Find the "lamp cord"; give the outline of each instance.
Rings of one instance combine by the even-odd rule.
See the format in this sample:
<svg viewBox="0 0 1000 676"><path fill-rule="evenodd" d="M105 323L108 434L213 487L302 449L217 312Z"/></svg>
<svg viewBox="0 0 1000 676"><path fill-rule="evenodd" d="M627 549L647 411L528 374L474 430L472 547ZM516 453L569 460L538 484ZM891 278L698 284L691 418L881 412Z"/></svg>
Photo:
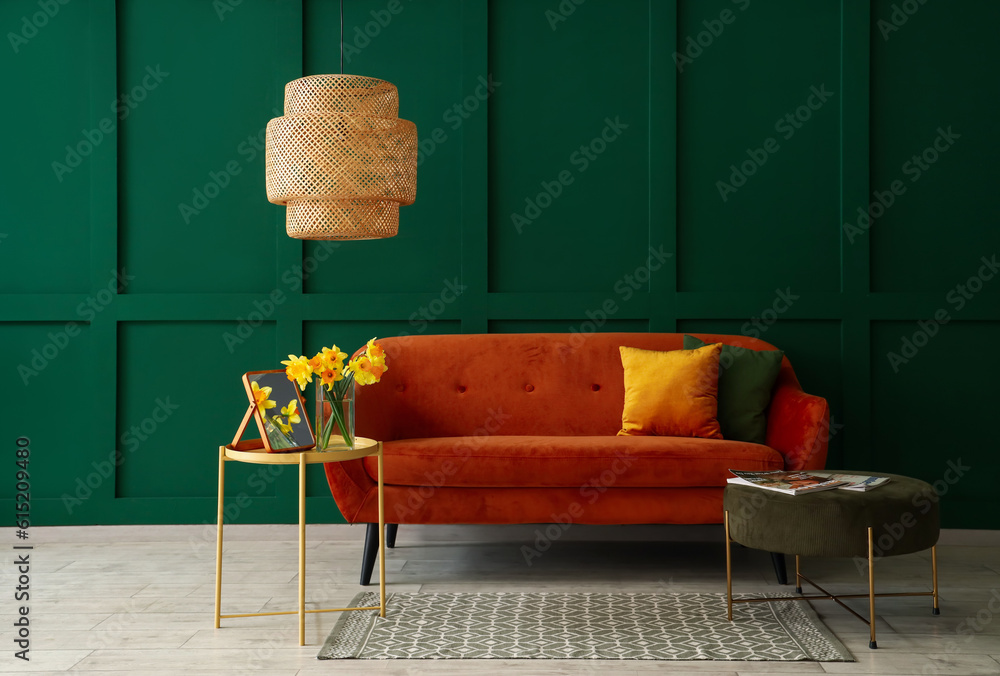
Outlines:
<svg viewBox="0 0 1000 676"><path fill-rule="evenodd" d="M344 0L340 0L340 74L344 74Z"/></svg>

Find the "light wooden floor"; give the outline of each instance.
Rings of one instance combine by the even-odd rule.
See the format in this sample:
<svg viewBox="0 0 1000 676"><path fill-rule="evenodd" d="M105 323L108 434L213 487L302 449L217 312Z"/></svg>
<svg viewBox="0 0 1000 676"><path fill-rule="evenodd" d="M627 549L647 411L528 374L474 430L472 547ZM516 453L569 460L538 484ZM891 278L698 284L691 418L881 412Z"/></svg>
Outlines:
<svg viewBox="0 0 1000 676"><path fill-rule="evenodd" d="M214 580L214 526L129 527L32 528L31 535L31 662L14 659L13 628L16 573L9 544L0 576L0 672L203 676L225 672L288 676L325 673L432 674L502 673L547 675L610 672L621 674L659 672L716 675L775 673L940 674L1000 674L1000 532L945 532L939 550L942 616L932 617L928 598L879 600L878 651L867 649L867 628L832 602L813 602L823 619L859 659L857 663L490 661L317 661L315 656L338 616L333 614L308 615L307 647L298 648L295 616L224 620L220 631L212 627ZM401 527L397 547L387 555L389 591L469 590L724 591L724 555L717 527L574 527L528 567L520 547L532 544L534 527ZM295 526L236 526L227 527L223 613L294 609L297 592ZM307 592L312 608L347 603L360 590L357 581L363 531L361 527L318 525L309 527ZM877 567L880 591L909 591L929 585L929 554L884 559ZM734 549L735 591L778 591L765 553ZM812 560L804 571L838 590L863 589L866 573L848 560ZM7 543L16 543L12 529L3 529Z"/></svg>

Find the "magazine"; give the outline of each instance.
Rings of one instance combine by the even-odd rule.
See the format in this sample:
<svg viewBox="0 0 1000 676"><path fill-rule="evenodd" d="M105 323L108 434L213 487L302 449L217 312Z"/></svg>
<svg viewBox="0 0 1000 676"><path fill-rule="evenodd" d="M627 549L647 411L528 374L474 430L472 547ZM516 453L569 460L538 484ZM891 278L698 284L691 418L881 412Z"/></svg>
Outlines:
<svg viewBox="0 0 1000 676"><path fill-rule="evenodd" d="M841 490L847 490L861 492L872 490L890 481L889 477L877 477L869 475L859 475L829 472L827 471L813 471L812 474L834 480L847 482L843 485L837 487Z"/></svg>
<svg viewBox="0 0 1000 676"><path fill-rule="evenodd" d="M816 475L810 472L792 471L766 471L758 472L730 470L734 477L727 479L728 483L751 486L792 495L796 495L838 488L847 482Z"/></svg>

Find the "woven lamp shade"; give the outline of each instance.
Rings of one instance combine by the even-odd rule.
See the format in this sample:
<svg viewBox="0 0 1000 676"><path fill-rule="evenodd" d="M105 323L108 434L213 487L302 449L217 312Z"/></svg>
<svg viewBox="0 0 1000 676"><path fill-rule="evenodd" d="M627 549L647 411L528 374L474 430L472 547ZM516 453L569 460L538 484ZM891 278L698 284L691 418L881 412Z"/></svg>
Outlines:
<svg viewBox="0 0 1000 676"><path fill-rule="evenodd" d="M268 201L287 206L286 229L289 236L300 239L327 240L354 240L392 237L398 233L399 206L413 204L416 195L417 147L416 125L398 118L398 90L393 84L378 79L352 75L315 75L294 80L286 85L284 115L270 120L266 129L266 185Z"/></svg>

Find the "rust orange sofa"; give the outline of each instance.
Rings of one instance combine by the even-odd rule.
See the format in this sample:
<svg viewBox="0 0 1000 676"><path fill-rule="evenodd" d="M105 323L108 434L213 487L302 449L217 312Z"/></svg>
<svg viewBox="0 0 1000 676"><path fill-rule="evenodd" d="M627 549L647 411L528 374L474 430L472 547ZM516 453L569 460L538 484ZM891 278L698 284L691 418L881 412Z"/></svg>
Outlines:
<svg viewBox="0 0 1000 676"><path fill-rule="evenodd" d="M357 389L357 434L384 441L386 518L391 546L397 524L505 524L566 522L593 524L720 524L727 469L823 469L827 451L829 411L825 399L804 393L787 358L783 361L768 413L766 445L727 440L645 436L618 436L625 393L619 345L655 350L682 350L683 334L608 333L602 334L510 334L408 336L380 340L389 357L389 368L379 384ZM338 507L349 523L369 523L361 583L368 583L377 548L376 459L368 459L324 465L329 484ZM761 340L743 336L693 334L707 342L719 342L759 350L776 349Z"/></svg>

